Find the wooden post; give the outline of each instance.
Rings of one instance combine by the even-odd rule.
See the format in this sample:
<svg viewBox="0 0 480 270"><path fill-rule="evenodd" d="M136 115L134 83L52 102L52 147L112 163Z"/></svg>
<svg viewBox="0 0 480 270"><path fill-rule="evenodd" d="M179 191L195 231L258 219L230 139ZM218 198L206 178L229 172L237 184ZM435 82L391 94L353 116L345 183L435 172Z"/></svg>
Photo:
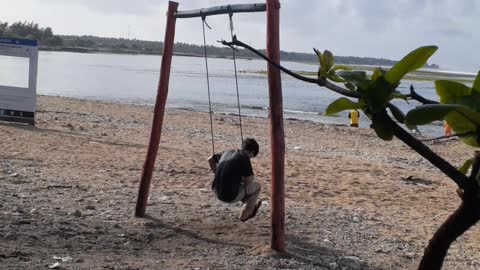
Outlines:
<svg viewBox="0 0 480 270"><path fill-rule="evenodd" d="M270 135L271 133L271 161L272 165L271 174L271 234L270 245L272 249L281 252L285 252L284 225L284 210L285 206L284 199L284 174L285 148L283 118L283 107L281 81L280 70L276 68L272 65L268 64L267 68L269 91ZM279 14L280 4L279 0L266 0L267 12L267 40L266 51L269 58L278 64L280 63L279 26Z"/></svg>
<svg viewBox="0 0 480 270"><path fill-rule="evenodd" d="M157 92L156 102L154 110L154 114L150 138L147 155L143 166L140 185L137 202L135 214L136 217L143 217L145 216L148 197L151 180L155 162L159 146L164 115L166 101L168 93L169 80L174 42L175 30L175 24L176 20L174 16L175 12L177 11L178 3L169 0L167 15L166 29L164 39L164 44L161 63L160 76Z"/></svg>

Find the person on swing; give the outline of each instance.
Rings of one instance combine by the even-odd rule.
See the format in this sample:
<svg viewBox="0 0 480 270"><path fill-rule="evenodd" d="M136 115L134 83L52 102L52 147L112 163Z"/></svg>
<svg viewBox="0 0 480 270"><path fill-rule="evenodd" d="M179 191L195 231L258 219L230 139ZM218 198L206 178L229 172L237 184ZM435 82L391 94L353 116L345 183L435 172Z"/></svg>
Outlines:
<svg viewBox="0 0 480 270"><path fill-rule="evenodd" d="M256 214L262 202L261 200L257 202L261 189L260 183L254 181L254 175L250 159L256 157L259 151L259 145L253 138L248 138L243 141L241 150L227 150L217 154L210 156L208 160L210 168L215 175L212 185L212 189L218 199L224 202L231 203L242 201L245 205L241 212L240 219L243 222L255 217Z"/></svg>

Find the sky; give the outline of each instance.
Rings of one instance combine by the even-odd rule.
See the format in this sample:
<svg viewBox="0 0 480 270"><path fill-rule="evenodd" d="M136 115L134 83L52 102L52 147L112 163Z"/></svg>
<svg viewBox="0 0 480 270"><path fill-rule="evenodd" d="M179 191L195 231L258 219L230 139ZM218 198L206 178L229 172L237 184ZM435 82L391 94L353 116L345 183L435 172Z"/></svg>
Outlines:
<svg viewBox="0 0 480 270"><path fill-rule="evenodd" d="M478 73L480 69L480 54L477 50L480 46L480 1L476 0L281 0L280 21L280 46L282 51L313 53L313 48L331 50L334 55L385 58L398 60L415 48L426 45L436 45L440 48L428 62L440 65L441 69ZM0 8L0 21L33 21L39 23L41 27L51 26L55 34L87 35L130 38L146 40L163 41L168 0L14 0ZM265 49L265 40L266 26L265 13L234 14L234 30L240 40L258 49ZM196 44L203 44L201 18L177 19L175 41ZM207 30L207 43L218 46L217 40L229 40L228 15L219 15L206 18L213 30ZM263 3L263 0L233 0L229 1L211 0L179 0L179 10L189 10L229 4Z"/></svg>

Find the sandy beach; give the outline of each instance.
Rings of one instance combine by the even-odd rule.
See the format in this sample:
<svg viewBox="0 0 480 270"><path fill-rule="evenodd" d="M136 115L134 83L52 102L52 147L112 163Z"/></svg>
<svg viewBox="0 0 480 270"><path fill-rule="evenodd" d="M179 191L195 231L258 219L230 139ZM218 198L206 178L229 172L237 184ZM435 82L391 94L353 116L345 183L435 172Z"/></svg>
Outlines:
<svg viewBox="0 0 480 270"><path fill-rule="evenodd" d="M354 128L294 120L285 120L286 160L285 169L287 257L281 257L269 251L270 134L268 118L243 117L243 136L256 138L260 145L260 154L252 162L256 177L262 186L261 198L265 201L255 218L244 223L238 221L240 206L221 203L215 199L209 188L213 176L208 167L207 158L212 151L208 113L167 108L147 209L148 219L133 218L142 167L145 158L153 114L153 107L43 96L38 97L36 127L0 121L0 269L132 269L415 269L433 232L460 203L454 183L424 159L397 140L383 142L368 128ZM443 269L480 269L480 227L478 225L452 245ZM214 115L215 149L221 150L240 147L240 134L237 117L228 115ZM431 148L457 167L474 151L454 140L428 143Z"/></svg>

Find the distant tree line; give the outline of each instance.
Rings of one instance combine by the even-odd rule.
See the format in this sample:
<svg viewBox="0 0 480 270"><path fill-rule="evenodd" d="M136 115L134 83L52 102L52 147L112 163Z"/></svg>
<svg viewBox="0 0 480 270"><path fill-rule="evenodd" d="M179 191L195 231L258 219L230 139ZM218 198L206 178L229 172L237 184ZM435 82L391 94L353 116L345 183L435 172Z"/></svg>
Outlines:
<svg viewBox="0 0 480 270"><path fill-rule="evenodd" d="M81 36L69 35L54 35L51 27L40 28L38 24L33 22L16 22L10 25L9 23L0 21L0 36L8 37L34 39L38 40L40 45L40 50L53 50L83 52L105 52L139 54L162 54L163 42L132 39L116 38L108 38L85 35ZM377 58L346 56L335 56L334 63L341 64L366 65L379 66L393 66L397 61L381 58ZM199 45L183 43L176 43L174 47L174 54L178 55L197 56L203 56L204 52L203 46ZM282 61L311 62L318 62L317 56L313 53L302 53L281 51L280 57ZM214 46L208 45L207 52L210 57L228 58L232 58L232 52L230 48L222 46ZM240 58L253 59L258 58L256 55L245 49L238 49L236 56ZM440 68L436 64L426 64L425 67L432 68ZM260 51L265 53L265 49Z"/></svg>
<svg viewBox="0 0 480 270"><path fill-rule="evenodd" d="M40 44L50 46L62 46L62 39L58 36L53 34L53 31L51 27L41 28L39 27L38 23L30 22L16 22L10 25L8 22L0 22L0 36L4 37L19 38L31 39L38 40Z"/></svg>
<svg viewBox="0 0 480 270"><path fill-rule="evenodd" d="M65 45L73 47L85 47L93 49L105 49L122 50L125 52L147 54L162 54L163 42L155 41L148 41L132 39L116 38L107 38L92 36L62 36ZM360 65L385 66L392 66L398 61L382 58L348 56L335 56L335 63L341 64ZM179 42L174 44L174 54L178 55L199 56L204 56L204 46ZM318 62L317 56L313 53L302 53L281 51L280 57L284 61L309 62ZM232 58L232 50L228 47L207 45L207 53L210 57L227 58ZM237 49L236 56L240 58L254 59L258 58L254 53L244 49ZM425 67L432 68L440 68L435 64L426 64ZM259 50L264 54L266 50Z"/></svg>

